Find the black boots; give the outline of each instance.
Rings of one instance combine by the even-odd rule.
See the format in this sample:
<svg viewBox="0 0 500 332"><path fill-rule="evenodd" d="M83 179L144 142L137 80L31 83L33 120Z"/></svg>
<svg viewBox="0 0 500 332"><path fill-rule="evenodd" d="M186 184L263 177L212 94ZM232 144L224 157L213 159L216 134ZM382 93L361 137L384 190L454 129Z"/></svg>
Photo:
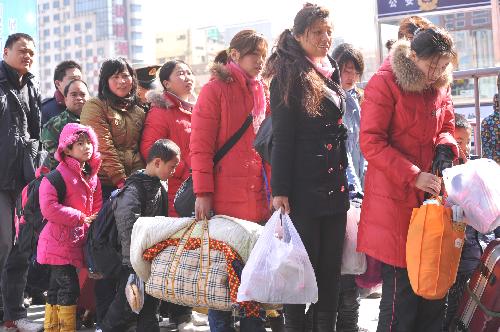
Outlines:
<svg viewBox="0 0 500 332"><path fill-rule="evenodd" d="M337 312L316 312L313 307L309 308L307 315L305 313L305 305L284 305L285 321L285 332L334 332L334 329Z"/></svg>
<svg viewBox="0 0 500 332"><path fill-rule="evenodd" d="M305 314L305 305L299 304L284 304L285 326L285 332L305 332L306 323Z"/></svg>

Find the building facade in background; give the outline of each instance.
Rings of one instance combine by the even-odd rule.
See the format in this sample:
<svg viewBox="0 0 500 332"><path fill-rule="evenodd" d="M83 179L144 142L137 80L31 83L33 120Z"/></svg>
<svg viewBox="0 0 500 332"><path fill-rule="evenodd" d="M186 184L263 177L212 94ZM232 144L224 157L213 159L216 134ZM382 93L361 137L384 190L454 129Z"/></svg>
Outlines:
<svg viewBox="0 0 500 332"><path fill-rule="evenodd" d="M119 56L127 58L131 63L143 63L149 60L147 55L154 53L147 49L148 45L153 48L152 42L147 39L143 30L144 22L142 1L138 0L38 0L39 54L40 79L42 95L47 98L54 93L53 72L56 65L63 60L74 60L82 66L83 78L88 83L91 94L96 95L97 93L99 70L100 66L105 59Z"/></svg>

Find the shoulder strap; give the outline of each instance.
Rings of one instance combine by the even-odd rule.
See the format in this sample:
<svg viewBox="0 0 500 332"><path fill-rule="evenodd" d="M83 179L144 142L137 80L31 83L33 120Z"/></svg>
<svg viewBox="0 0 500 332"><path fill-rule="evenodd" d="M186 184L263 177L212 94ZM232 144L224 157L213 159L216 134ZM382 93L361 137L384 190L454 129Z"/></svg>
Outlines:
<svg viewBox="0 0 500 332"><path fill-rule="evenodd" d="M218 150L213 159L214 165L218 163L225 155L235 144L242 136L244 133L248 128L252 122L253 120L252 114L249 114L243 124L234 135L230 137L228 141L224 143L224 145Z"/></svg>
<svg viewBox="0 0 500 332"><path fill-rule="evenodd" d="M66 195L66 186L63 178L60 172L56 169L53 170L47 174L45 176L49 182L53 185L57 192L58 200L60 204L63 202Z"/></svg>

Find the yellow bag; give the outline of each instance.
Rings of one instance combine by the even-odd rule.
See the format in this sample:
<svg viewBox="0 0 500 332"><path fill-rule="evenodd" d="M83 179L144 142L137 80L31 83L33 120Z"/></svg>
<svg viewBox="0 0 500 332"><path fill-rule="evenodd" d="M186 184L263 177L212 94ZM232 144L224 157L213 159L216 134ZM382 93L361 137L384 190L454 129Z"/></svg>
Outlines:
<svg viewBox="0 0 500 332"><path fill-rule="evenodd" d="M443 206L440 197L427 201L419 208L413 209L407 237L406 250L406 259L409 280L414 293L428 300L443 299L455 281L465 236L465 224L452 222L452 210Z"/></svg>

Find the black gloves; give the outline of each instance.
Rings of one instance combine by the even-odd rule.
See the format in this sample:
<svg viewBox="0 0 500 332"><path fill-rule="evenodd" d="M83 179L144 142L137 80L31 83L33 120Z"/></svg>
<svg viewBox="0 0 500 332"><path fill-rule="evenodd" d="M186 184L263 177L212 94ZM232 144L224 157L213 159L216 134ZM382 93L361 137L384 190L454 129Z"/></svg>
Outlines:
<svg viewBox="0 0 500 332"><path fill-rule="evenodd" d="M442 177L442 171L445 169L453 166L454 155L452 150L450 146L441 144L437 145L434 158L432 165L432 174L439 175L437 176Z"/></svg>

